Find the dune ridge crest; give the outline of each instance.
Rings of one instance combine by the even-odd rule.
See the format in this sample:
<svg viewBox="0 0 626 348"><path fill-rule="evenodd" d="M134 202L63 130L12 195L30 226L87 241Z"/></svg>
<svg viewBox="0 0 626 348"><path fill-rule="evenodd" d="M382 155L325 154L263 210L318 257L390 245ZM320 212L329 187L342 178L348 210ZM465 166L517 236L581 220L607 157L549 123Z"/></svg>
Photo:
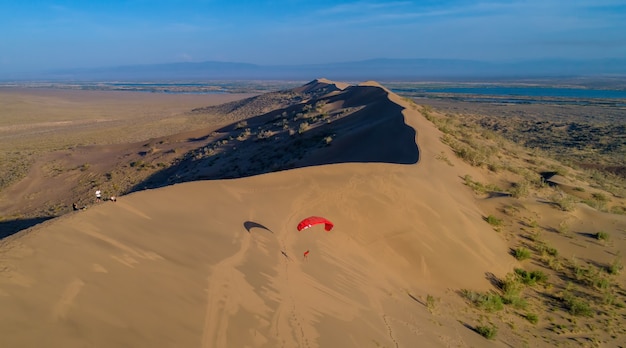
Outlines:
<svg viewBox="0 0 626 348"><path fill-rule="evenodd" d="M305 93L316 90L322 88L329 88L332 90L344 90L350 86L350 84L346 83L332 81L328 79L324 78L320 78L313 80L306 84L293 90L301 93Z"/></svg>
<svg viewBox="0 0 626 348"><path fill-rule="evenodd" d="M270 93L223 105L194 111L210 114L217 113L234 122L195 139L199 140L196 148L190 151L169 168L159 171L136 186L133 190L158 187L181 182L210 179L231 179L302 167L341 163L390 163L411 164L419 161L419 150L416 141L414 128L406 124L402 98L390 99L391 92L380 86L365 86L341 84L344 89L339 89L336 83L320 78L295 89Z"/></svg>

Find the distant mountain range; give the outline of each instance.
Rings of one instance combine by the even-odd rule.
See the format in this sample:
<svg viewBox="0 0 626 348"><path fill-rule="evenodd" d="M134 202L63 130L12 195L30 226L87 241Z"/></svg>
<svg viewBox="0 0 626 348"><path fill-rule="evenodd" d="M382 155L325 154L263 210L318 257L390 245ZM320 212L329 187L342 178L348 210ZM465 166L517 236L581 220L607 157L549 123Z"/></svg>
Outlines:
<svg viewBox="0 0 626 348"><path fill-rule="evenodd" d="M96 68L68 69L10 76L0 76L0 80L14 79L21 80L86 80L93 81L174 80L311 80L322 77L337 80L381 80L417 80L490 79L595 76L603 76L626 75L626 59L571 60L557 59L497 63L481 61L445 59L373 59L369 60L320 64L265 65L231 62L220 62L216 61L117 66Z"/></svg>

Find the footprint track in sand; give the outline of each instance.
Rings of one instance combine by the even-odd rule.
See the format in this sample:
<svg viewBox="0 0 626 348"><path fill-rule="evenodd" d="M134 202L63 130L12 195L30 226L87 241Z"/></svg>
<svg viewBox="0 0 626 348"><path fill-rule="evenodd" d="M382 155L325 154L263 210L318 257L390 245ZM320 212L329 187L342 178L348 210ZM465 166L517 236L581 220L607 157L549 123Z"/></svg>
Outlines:
<svg viewBox="0 0 626 348"><path fill-rule="evenodd" d="M394 339L393 331L389 323L388 323L386 315L383 315L382 318L385 325L388 331L389 335L389 336L394 343L396 348L399 348L399 345L395 338Z"/></svg>
<svg viewBox="0 0 626 348"><path fill-rule="evenodd" d="M416 327L412 324L403 320L398 319L394 318L387 317L387 322L389 322L392 320L407 327L409 331L416 335L422 335L423 333Z"/></svg>
<svg viewBox="0 0 626 348"><path fill-rule="evenodd" d="M310 348L310 345L304 331L303 327L299 321L295 304L292 300L292 311L291 309L292 320L295 324L296 326L299 330L301 340L299 345L297 346L302 347L306 347Z"/></svg>
<svg viewBox="0 0 626 348"><path fill-rule="evenodd" d="M275 236L283 254L283 265L277 268L280 270L276 278L281 280L277 287L284 298L279 304L275 311L271 321L271 325L272 331L280 343L280 347L286 348L295 346L311 348L311 346L301 322L293 295L291 295L292 290L289 275L294 268L299 271L301 271L293 259L290 259L288 251L292 245L288 240L291 235L283 230L283 236ZM296 218L296 213L290 215L289 221L294 221ZM291 336L294 341L290 342L283 338ZM296 209L293 211L300 211Z"/></svg>
<svg viewBox="0 0 626 348"><path fill-rule="evenodd" d="M293 347L295 342L297 347L306 347L310 348L311 346L299 318L295 302L292 296L290 296L280 303L273 316L271 323L275 337L279 339L283 337L281 341L281 347L286 348ZM294 342L288 342L283 338L290 336L283 331L287 331L293 334ZM289 287L289 284L284 284L283 287Z"/></svg>

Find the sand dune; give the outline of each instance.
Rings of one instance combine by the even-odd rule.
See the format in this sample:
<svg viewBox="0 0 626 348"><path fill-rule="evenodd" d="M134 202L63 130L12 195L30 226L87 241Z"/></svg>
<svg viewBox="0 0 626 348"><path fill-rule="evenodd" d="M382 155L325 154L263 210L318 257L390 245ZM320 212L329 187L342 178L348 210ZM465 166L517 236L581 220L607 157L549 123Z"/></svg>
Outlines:
<svg viewBox="0 0 626 348"><path fill-rule="evenodd" d="M506 244L483 219L484 213L460 178L468 173L479 179L482 172L456 159L449 148L440 141L441 133L400 98L373 82L351 87L321 80L302 88L310 92L324 85L328 104L371 100L365 109L336 125L337 139L328 150L303 159L300 168L236 179L195 181L135 193L54 219L0 241L0 346L9 347L369 347L504 346L504 341L490 342L468 329L461 310L466 304L456 293L462 289L492 289L488 274L502 277L516 265ZM332 220L336 227L328 233L318 226L299 232L295 228L301 218L317 214ZM425 298L432 293L442 301L435 315L428 311ZM350 158L379 158L384 155L389 162L338 163ZM443 152L453 165L434 159ZM406 134L414 140L407 153ZM303 251L310 250L309 258L303 259ZM522 343L511 337L510 344Z"/></svg>
<svg viewBox="0 0 626 348"><path fill-rule="evenodd" d="M509 262L504 246L480 237L481 233L491 233L478 214L456 203L454 198L436 199L441 183L420 183L412 167L373 165L336 165L323 168L310 168L229 181L187 183L133 194L44 224L32 231L15 236L3 244L2 310L2 340L10 346L37 346L44 340L54 346L81 346L92 341L98 346L192 346L215 347L250 346L362 346L374 343L409 346L423 340L437 342L437 336L424 339L425 328L412 318L425 310L409 296L421 296L435 289L488 286L484 270L502 269ZM336 227L329 233L317 228L297 232L294 225L308 214L319 214L332 219ZM442 339L461 339L445 329L439 330ZM245 230L245 222L253 222L267 227ZM312 250L307 261L302 260L302 252ZM415 184L415 191L403 188ZM450 222L441 230L441 221ZM462 264L463 277L458 276Z"/></svg>

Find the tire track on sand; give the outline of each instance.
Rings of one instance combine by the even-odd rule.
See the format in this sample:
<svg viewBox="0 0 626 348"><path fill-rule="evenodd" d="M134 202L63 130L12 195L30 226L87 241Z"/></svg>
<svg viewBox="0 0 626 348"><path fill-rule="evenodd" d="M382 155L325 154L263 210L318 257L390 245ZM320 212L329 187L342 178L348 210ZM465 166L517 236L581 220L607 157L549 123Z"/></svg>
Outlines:
<svg viewBox="0 0 626 348"><path fill-rule="evenodd" d="M233 291L236 291L240 284L246 284L245 277L240 271L234 268L243 262L251 244L251 238L242 238L241 247L235 254L223 260L215 265L211 274L208 278L207 301L207 305L203 330L202 343L202 348L219 347L227 347L227 331L229 318L227 314L236 311L240 304L237 298L233 296Z"/></svg>

